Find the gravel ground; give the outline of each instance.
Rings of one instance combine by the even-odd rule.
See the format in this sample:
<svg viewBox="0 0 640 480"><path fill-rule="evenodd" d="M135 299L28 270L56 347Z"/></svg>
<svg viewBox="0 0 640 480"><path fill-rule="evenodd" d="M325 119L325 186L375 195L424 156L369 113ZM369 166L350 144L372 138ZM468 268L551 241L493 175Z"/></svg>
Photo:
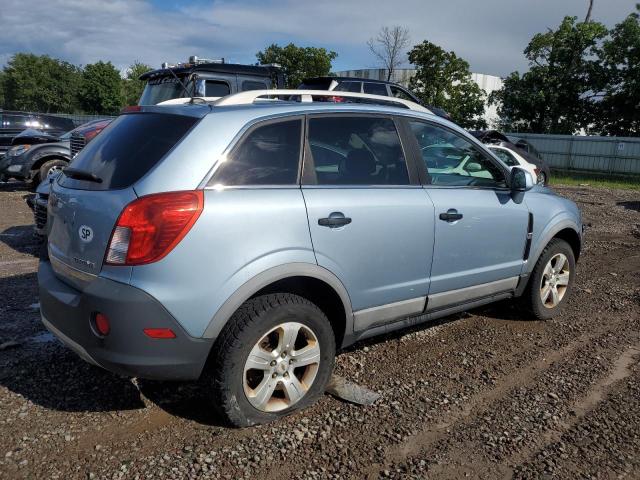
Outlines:
<svg viewBox="0 0 640 480"><path fill-rule="evenodd" d="M579 203L589 227L586 244L578 266L577 287L563 315L548 322L533 321L509 302L478 309L416 329L358 344L337 358L337 373L382 394L380 400L370 407L353 406L328 396L308 410L271 425L239 430L225 428L207 403L206 394L198 385L137 381L121 378L86 364L47 334L38 319L36 277L38 247L31 235L32 214L25 203L26 189L19 184L4 184L0 190L0 478L150 478L401 478L640 478L640 200L638 192L577 187L556 189Z"/></svg>

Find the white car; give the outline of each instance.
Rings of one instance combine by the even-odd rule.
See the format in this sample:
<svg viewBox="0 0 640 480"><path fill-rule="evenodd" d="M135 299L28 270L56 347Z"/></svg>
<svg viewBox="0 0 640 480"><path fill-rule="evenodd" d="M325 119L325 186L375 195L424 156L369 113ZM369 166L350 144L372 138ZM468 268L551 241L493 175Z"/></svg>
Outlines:
<svg viewBox="0 0 640 480"><path fill-rule="evenodd" d="M487 145L488 148L509 167L519 166L529 171L537 183L545 183L540 181L540 172L536 165L528 162L519 154L505 147L494 145Z"/></svg>

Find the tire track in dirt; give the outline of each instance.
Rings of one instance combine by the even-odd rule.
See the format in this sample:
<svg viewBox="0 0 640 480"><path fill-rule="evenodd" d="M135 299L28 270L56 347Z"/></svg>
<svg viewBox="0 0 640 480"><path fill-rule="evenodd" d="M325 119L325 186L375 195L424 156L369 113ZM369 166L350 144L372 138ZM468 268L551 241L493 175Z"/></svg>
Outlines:
<svg viewBox="0 0 640 480"><path fill-rule="evenodd" d="M484 408L473 411L473 416L461 412L455 416L456 423L449 424L434 432L424 432L425 438L406 443L410 446L406 451L395 451L395 462L386 463L385 470L403 470L417 459L437 457L435 462L423 462L429 476L439 478L454 478L458 476L469 475L479 478L511 478L514 472L514 468L526 461L547 445L554 442L604 399L612 386L629 375L631 366L640 352L640 340L636 337L636 346L626 347L622 354L617 352L618 345L594 348L590 345L597 340L610 338L610 328L585 336L564 349L554 352L553 356L555 361L536 374L533 370L534 365L525 368L524 375L518 375L519 380L505 383L480 400L487 402L493 399L494 403L486 403ZM489 449L489 455L482 441L483 415L497 411L507 418L522 414L513 406L517 404L514 395L520 385L526 385L529 391L548 391L552 384L547 378L562 378L561 383L569 379L575 362L579 363L590 354L595 360L605 354L614 358L611 367L607 369L605 375L586 383L582 393L565 407L562 403L564 399L553 394L554 422L545 423L540 434L534 429L521 445L515 444L512 453L495 453L495 449ZM490 422L494 430L514 431L507 421L498 427L494 418ZM532 386L526 383L533 378L538 379ZM370 479L384 472L378 469ZM562 422L559 417L570 417ZM507 393L501 398L500 392Z"/></svg>
<svg viewBox="0 0 640 480"><path fill-rule="evenodd" d="M530 381L539 376L555 363L588 344L595 338L608 332L609 328L602 328L597 331L585 334L559 349L550 351L544 351L537 360L504 375L503 379L494 388L469 399L465 406L461 410L447 414L438 419L437 423L428 426L399 445L389 447L385 453L385 461L383 465L373 465L367 474L370 479L377 478L388 467L407 458L420 454L445 437L453 426L466 422L481 415L497 401L501 399L518 386L527 385Z"/></svg>

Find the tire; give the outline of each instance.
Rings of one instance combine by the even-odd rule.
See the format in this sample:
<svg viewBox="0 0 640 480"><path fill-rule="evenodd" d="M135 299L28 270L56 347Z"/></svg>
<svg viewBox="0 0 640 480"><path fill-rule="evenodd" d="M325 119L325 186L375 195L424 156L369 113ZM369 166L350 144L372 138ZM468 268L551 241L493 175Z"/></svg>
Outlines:
<svg viewBox="0 0 640 480"><path fill-rule="evenodd" d="M547 185L547 177L545 173L543 172L542 171L539 175L538 182L540 185L545 186Z"/></svg>
<svg viewBox="0 0 640 480"><path fill-rule="evenodd" d="M49 176L50 172L66 167L68 163L67 161L60 159L52 159L42 164L38 172L34 177L33 182L36 186Z"/></svg>
<svg viewBox="0 0 640 480"><path fill-rule="evenodd" d="M559 314L562 310L573 289L576 268L574 252L571 247L566 241L557 238L551 240L540 256L532 272L529 282L522 298L526 307L537 319L544 320L549 319ZM553 276L549 277L548 267L558 266L563 256L566 260L566 264L557 275L558 282L553 281ZM554 282L558 296L554 297L553 288ZM568 282L564 286L564 279ZM543 303L543 296L547 298Z"/></svg>
<svg viewBox="0 0 640 480"><path fill-rule="evenodd" d="M249 300L238 309L221 332L212 352L209 370L205 375L205 381L212 390L214 404L230 425L243 427L271 422L308 406L323 394L332 372L335 355L335 336L327 317L318 307L304 298L291 294L282 293L263 295ZM295 328L298 328L294 348L286 352L287 338L292 338ZM297 362L311 362L311 356L304 358L304 351L313 356L317 363L292 368ZM248 368L250 352L252 359L261 359L259 369ZM261 397L260 392L274 392ZM266 404L262 398L270 398ZM303 395L296 399L300 390ZM319 348L319 353L314 349L314 345ZM275 390L270 389L275 384Z"/></svg>

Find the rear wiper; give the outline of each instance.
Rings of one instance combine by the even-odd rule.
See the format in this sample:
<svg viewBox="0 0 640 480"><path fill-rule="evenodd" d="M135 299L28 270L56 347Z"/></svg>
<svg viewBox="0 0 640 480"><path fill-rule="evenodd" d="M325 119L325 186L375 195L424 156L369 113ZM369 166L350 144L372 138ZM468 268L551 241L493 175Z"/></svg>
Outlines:
<svg viewBox="0 0 640 480"><path fill-rule="evenodd" d="M78 169L68 167L63 169L63 173L67 176L74 179L80 180L84 180L93 182L98 183L102 183L103 180L101 178L90 172Z"/></svg>

